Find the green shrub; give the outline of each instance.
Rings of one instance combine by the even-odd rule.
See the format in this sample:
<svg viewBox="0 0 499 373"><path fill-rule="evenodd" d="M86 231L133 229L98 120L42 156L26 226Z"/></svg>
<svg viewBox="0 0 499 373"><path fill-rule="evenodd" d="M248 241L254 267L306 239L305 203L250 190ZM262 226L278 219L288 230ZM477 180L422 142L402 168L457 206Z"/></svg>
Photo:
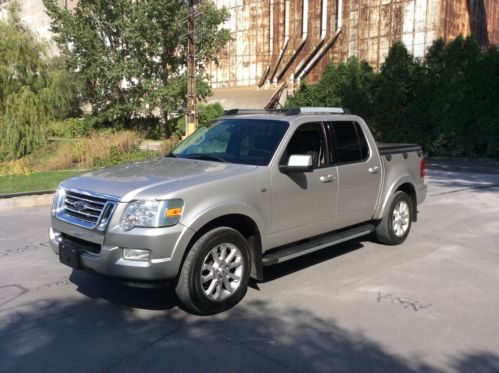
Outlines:
<svg viewBox="0 0 499 373"><path fill-rule="evenodd" d="M60 137L69 138L76 138L88 136L91 131L91 127L89 125L84 119L76 118L70 118L60 121L53 121L49 124L47 132L48 136Z"/></svg>
<svg viewBox="0 0 499 373"><path fill-rule="evenodd" d="M441 40L435 41L423 59L414 58L401 41L393 44L379 73L372 73L364 61L360 63L354 59L338 65L328 65L318 83L313 85L303 84L296 94L289 97L286 106L342 106L363 117L372 129L378 141L387 142L417 142L431 155L475 158L480 157L499 158L499 53L496 46L482 51L473 36L465 38L459 36L447 45Z"/></svg>

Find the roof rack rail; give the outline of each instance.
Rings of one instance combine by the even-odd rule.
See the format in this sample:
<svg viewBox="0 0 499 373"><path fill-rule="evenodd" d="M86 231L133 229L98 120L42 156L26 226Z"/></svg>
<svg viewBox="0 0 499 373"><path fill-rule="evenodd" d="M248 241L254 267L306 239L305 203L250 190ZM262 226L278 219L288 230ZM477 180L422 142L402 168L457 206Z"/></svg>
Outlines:
<svg viewBox="0 0 499 373"><path fill-rule="evenodd" d="M301 107L297 108L273 109L232 109L224 111L224 115L239 115L262 114L282 114L287 115L310 114L351 114L349 110L344 108L338 107Z"/></svg>
<svg viewBox="0 0 499 373"><path fill-rule="evenodd" d="M224 110L224 115L238 115L257 114L261 114L280 113L284 113L286 109L239 109L235 108L237 109Z"/></svg>
<svg viewBox="0 0 499 373"><path fill-rule="evenodd" d="M340 107L300 107L299 110L301 114L350 114L350 110Z"/></svg>

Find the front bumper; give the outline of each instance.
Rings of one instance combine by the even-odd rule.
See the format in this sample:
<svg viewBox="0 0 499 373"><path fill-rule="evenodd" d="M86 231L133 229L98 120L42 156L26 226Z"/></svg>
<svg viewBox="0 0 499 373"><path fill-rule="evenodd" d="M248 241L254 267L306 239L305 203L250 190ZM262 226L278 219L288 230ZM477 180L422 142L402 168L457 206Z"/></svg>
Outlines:
<svg viewBox="0 0 499 373"><path fill-rule="evenodd" d="M100 232L73 225L52 217L52 224L49 230L49 240L54 253L59 254L59 245L62 240L76 240L83 249L80 253L81 263L84 269L103 275L121 279L133 283L134 281L143 282L163 281L175 278L179 271L184 252L194 233L191 229L181 224L170 227L158 228L135 228L127 232L123 231L117 226L109 228L107 232ZM147 261L123 260L123 248L147 249L151 251L151 259ZM86 244L89 249L84 249Z"/></svg>

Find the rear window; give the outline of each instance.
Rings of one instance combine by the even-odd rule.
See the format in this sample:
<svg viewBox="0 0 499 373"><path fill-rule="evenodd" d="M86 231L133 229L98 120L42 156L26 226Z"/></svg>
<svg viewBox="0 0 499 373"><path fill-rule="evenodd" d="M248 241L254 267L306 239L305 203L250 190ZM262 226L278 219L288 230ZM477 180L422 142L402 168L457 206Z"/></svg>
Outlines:
<svg viewBox="0 0 499 373"><path fill-rule="evenodd" d="M352 122L332 122L328 124L333 140L334 149L331 149L332 163L349 163L360 162L368 158L369 154L369 149L367 140L360 126L357 122Z"/></svg>

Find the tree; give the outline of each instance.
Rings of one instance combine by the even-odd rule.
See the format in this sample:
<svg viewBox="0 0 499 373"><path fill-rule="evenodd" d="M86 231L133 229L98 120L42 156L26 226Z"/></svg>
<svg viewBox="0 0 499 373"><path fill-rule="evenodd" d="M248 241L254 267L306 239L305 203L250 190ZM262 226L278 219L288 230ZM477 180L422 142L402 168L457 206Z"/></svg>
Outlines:
<svg viewBox="0 0 499 373"><path fill-rule="evenodd" d="M20 8L18 2L13 2L9 5L7 21L0 21L0 160L9 160L16 159L31 152L45 144L45 131L50 120L63 118L71 112L76 110L74 96L74 87L64 70L58 69L57 62L49 59L47 52L47 46L36 37L21 21L19 15Z"/></svg>
<svg viewBox="0 0 499 373"><path fill-rule="evenodd" d="M402 141L410 136L414 130L409 113L409 107L417 95L415 88L417 84L419 71L418 64L402 42L396 42L392 46L385 61L382 65L373 88L374 90L374 116L373 120L376 134L379 139L383 141Z"/></svg>
<svg viewBox="0 0 499 373"><path fill-rule="evenodd" d="M355 56L343 63L337 64L329 63L326 67L318 83L314 85L309 85L303 82L296 94L290 97L286 103L286 107L317 106L344 107L359 115L366 117L370 117L371 113L371 102L372 100L370 90L374 78L374 74L370 66L364 61L359 61Z"/></svg>
<svg viewBox="0 0 499 373"><path fill-rule="evenodd" d="M169 133L168 125L171 113L183 110L185 99L184 88L187 45L185 18L187 14L187 2L180 0L80 0L74 12L57 7L55 0L43 0L52 21L52 30L56 35L55 39L62 53L67 56L67 66L70 71L77 72L83 82L82 99L92 105L93 112L103 123L121 120L127 123L138 117L152 115L155 110L160 109L167 137ZM196 45L198 69L201 75L206 64L216 59L216 55L230 38L228 30L218 27L229 17L226 9L218 9L211 3L201 2L196 5L196 12L200 15L196 22ZM199 99L209 93L206 84L198 91Z"/></svg>
<svg viewBox="0 0 499 373"><path fill-rule="evenodd" d="M441 39L434 42L423 59L415 59L401 42L394 43L378 75L372 72L365 61L360 62L353 58L339 65L328 64L318 84L310 85L303 83L299 91L288 99L286 106L345 106L366 119L379 141L412 142L421 144L424 150L432 155L499 158L499 76L499 51L495 46L481 51L475 38L459 36L446 45Z"/></svg>

